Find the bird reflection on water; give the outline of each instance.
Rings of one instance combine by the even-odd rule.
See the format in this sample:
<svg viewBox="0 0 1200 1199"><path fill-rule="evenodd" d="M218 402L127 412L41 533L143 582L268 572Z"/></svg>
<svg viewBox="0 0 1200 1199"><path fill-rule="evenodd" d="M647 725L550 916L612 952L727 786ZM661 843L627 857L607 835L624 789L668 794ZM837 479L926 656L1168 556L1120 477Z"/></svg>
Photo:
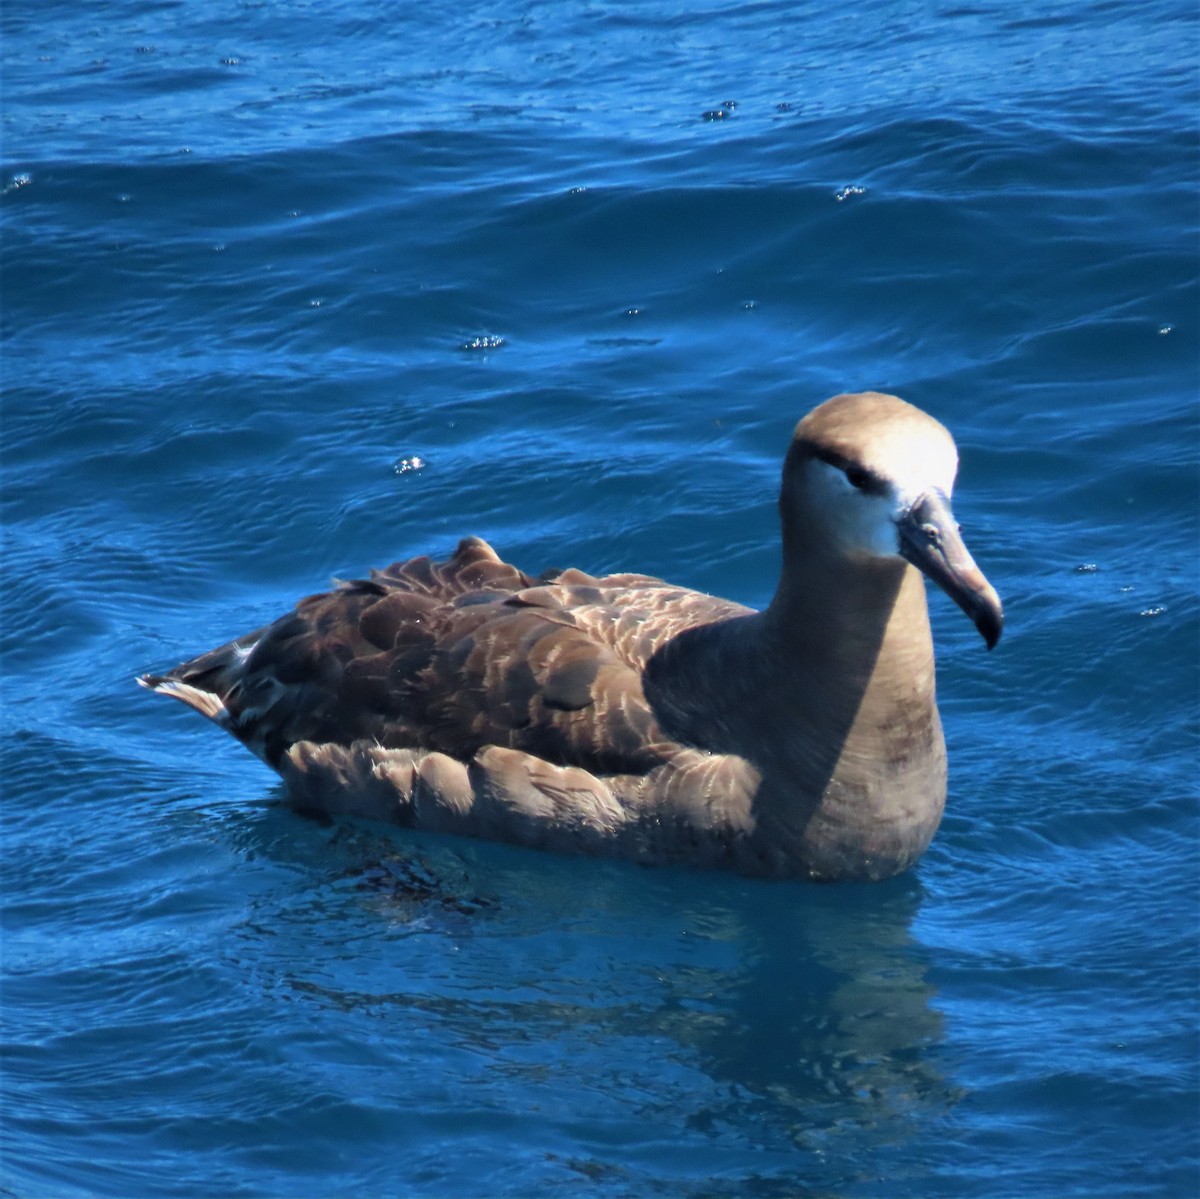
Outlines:
<svg viewBox="0 0 1200 1199"><path fill-rule="evenodd" d="M239 837L285 867L323 865L325 882L292 898L285 942L244 929L247 957L261 970L264 953L284 975L292 1001L373 1023L386 1042L425 1044L431 1030L477 1060L481 1090L460 1100L466 1106L514 1103L513 1093L548 1108L563 1089L563 1120L619 1104L630 1120L648 1127L672 1123L706 1140L747 1124L771 1131L770 1149L810 1152L814 1186L847 1181L833 1156L843 1145L854 1162L896 1141L898 1129L946 1112L962 1091L943 1077L931 1051L944 1032L920 945L910 932L924 895L916 877L834 887L750 882L683 869L649 871L621 863L548 857L524 850L342 821L324 829L269 807L241 827ZM533 1048L548 1041L565 1047L554 1066ZM371 946L369 969L347 945Z"/></svg>

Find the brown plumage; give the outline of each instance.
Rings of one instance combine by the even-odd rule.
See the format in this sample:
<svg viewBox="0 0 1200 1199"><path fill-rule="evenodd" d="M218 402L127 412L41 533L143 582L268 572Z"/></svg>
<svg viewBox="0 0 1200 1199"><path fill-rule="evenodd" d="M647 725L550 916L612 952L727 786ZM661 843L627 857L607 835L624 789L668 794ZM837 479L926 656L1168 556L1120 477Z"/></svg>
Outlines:
<svg viewBox="0 0 1200 1199"><path fill-rule="evenodd" d="M533 577L503 562L480 538L466 538L445 563L416 558L303 600L276 622L141 684L188 703L231 733L283 776L294 805L559 850L728 867L750 874L879 878L912 865L937 829L945 794L945 754L934 696L932 648L919 565L971 614L990 645L1000 636L1000 603L964 549L947 504L957 459L948 433L929 416L893 397L869 393L832 399L800 422L785 464L781 506L785 559L776 598L763 613L642 575L591 576L574 569Z"/></svg>

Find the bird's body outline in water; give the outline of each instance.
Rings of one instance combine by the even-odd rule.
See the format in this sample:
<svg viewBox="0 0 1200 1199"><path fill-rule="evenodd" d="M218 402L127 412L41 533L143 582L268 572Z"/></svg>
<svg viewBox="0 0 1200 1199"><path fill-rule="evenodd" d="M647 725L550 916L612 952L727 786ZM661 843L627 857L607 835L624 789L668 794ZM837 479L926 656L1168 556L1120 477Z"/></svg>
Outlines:
<svg viewBox="0 0 1200 1199"><path fill-rule="evenodd" d="M641 574L595 577L573 569L532 576L504 562L480 538L466 538L444 563L418 557L307 598L279 620L160 675L142 675L141 684L181 700L230 732L282 775L292 805L563 851L727 868L752 876L883 879L914 864L937 831L946 795L946 752L935 697L933 649L921 572L940 585L971 617L990 648L1001 636L1001 602L966 550L948 504L958 465L953 439L938 421L896 397L871 392L834 397L800 420L784 463L780 503L784 562L774 600L761 612Z"/></svg>

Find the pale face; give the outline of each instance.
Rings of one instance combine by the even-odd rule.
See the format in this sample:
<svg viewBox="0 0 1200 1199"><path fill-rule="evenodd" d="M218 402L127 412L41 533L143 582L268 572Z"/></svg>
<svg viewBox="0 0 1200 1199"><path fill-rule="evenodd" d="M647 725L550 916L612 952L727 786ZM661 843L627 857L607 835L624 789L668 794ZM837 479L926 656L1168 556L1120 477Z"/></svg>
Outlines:
<svg viewBox="0 0 1200 1199"><path fill-rule="evenodd" d="M957 471L957 453L951 435L938 421L896 397L874 392L834 396L799 421L786 465L781 495L785 533L785 575L820 545L850 561L903 560L937 584L969 615L990 648L998 642L1003 628L1003 605L965 547L949 502Z"/></svg>
<svg viewBox="0 0 1200 1199"><path fill-rule="evenodd" d="M950 499L957 470L957 453L948 438L891 436L872 454L863 456L866 461L838 464L815 457L806 462L804 496L811 517L820 522L827 537L846 553L881 557L898 556L900 544L898 525L922 497L935 490Z"/></svg>

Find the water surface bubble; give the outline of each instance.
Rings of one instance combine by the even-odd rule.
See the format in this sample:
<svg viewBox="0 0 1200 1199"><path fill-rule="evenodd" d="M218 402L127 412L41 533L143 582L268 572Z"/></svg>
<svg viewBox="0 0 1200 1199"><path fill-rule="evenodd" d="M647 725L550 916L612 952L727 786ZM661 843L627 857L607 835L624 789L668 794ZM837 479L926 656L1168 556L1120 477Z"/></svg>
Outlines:
<svg viewBox="0 0 1200 1199"><path fill-rule="evenodd" d="M502 348L506 344L502 337L491 335L478 335L460 346L462 350L472 352Z"/></svg>

